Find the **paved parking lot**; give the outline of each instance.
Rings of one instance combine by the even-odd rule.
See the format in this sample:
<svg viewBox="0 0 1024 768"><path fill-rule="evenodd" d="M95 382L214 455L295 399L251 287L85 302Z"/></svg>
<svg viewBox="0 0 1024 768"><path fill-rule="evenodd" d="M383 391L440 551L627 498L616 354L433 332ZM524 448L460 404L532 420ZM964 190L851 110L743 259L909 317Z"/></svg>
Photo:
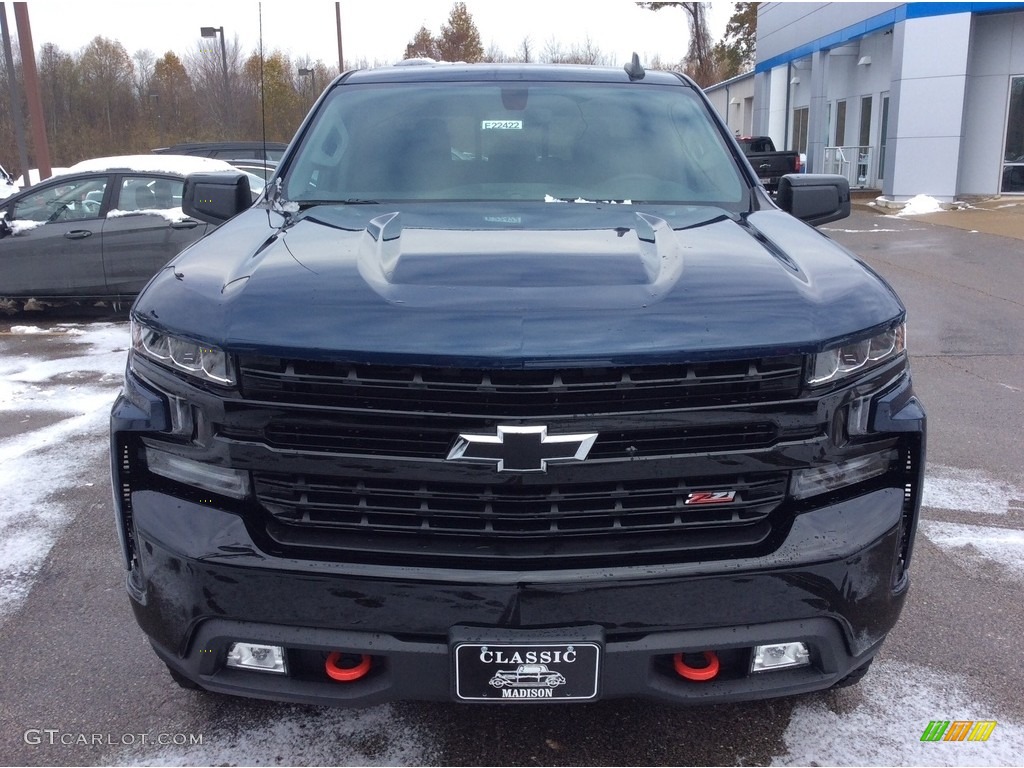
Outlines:
<svg viewBox="0 0 1024 768"><path fill-rule="evenodd" d="M745 764L1016 765L1024 738L1024 711L1019 692L1024 666L1013 640L1024 635L1020 593L1024 578L1024 445L1024 313L1018 287L1024 283L1024 245L1011 236L989 234L950 213L891 218L860 206L851 217L824 229L890 280L907 303L915 384L928 409L930 434L924 516L912 568L912 589L904 615L868 676L853 689L728 707L678 708L642 701L609 701L577 707L523 706L479 708L452 705L402 704L355 711L294 706L198 694L175 687L131 617L112 517L107 468L106 419L123 367L128 339L124 318L15 317L0 321L0 649L4 653L0 694L0 761L17 765L175 764L716 765ZM931 720L994 720L999 723L986 743L921 743L921 734Z"/></svg>

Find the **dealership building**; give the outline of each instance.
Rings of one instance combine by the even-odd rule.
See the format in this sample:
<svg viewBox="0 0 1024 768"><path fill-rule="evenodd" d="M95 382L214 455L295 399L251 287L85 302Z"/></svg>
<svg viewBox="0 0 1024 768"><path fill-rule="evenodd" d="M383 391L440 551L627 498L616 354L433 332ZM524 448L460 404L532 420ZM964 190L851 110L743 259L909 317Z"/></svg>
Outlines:
<svg viewBox="0 0 1024 768"><path fill-rule="evenodd" d="M754 72L706 89L713 102L736 134L770 135L778 147L805 152L808 172L844 173L854 187L881 190L882 196L897 203L921 193L946 201L977 196L1024 193L1024 2L802 3L763 3L758 7L757 59Z"/></svg>

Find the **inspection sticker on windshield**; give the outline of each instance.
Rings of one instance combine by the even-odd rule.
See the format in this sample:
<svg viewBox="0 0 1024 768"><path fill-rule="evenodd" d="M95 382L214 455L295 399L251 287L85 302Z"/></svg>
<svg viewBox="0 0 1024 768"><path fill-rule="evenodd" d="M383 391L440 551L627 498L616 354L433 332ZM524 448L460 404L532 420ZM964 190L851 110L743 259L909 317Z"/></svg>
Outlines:
<svg viewBox="0 0 1024 768"><path fill-rule="evenodd" d="M481 126L482 130L523 130L523 120L483 120Z"/></svg>

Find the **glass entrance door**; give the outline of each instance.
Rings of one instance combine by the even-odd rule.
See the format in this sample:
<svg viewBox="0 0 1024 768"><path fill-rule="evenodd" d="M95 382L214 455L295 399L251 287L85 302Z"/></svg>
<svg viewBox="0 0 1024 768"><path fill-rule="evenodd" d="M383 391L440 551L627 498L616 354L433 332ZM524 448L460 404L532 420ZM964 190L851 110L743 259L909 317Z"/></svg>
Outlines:
<svg viewBox="0 0 1024 768"><path fill-rule="evenodd" d="M1011 77L1011 83L1007 121L1001 189L1002 193L1024 193L1024 76Z"/></svg>

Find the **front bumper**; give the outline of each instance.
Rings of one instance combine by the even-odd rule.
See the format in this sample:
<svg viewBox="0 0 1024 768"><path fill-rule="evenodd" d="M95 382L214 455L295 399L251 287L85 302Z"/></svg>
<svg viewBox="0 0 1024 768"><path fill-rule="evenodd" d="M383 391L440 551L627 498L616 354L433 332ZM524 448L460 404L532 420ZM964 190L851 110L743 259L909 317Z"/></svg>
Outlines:
<svg viewBox="0 0 1024 768"><path fill-rule="evenodd" d="M679 702L712 703L787 695L827 688L870 660L899 616L909 584L905 572L897 579L905 501L899 489L884 489L798 516L783 546L769 556L723 562L546 572L503 572L381 567L271 557L253 543L240 516L152 491L131 493L138 558L127 580L136 617L160 657L175 671L212 691L279 700L359 706L400 699L447 700L453 699L452 639L470 632L493 638L577 638L582 631L603 647L598 697L605 698L641 696ZM226 651L234 641L273 644L287 648L289 674L283 675L225 667ZM749 673L752 645L804 641L810 650L811 665L780 671ZM672 655L714 650L722 660L721 674L706 682L687 681L673 672ZM323 671L324 660L331 651L370 655L373 663L369 674L353 682L334 682Z"/></svg>

